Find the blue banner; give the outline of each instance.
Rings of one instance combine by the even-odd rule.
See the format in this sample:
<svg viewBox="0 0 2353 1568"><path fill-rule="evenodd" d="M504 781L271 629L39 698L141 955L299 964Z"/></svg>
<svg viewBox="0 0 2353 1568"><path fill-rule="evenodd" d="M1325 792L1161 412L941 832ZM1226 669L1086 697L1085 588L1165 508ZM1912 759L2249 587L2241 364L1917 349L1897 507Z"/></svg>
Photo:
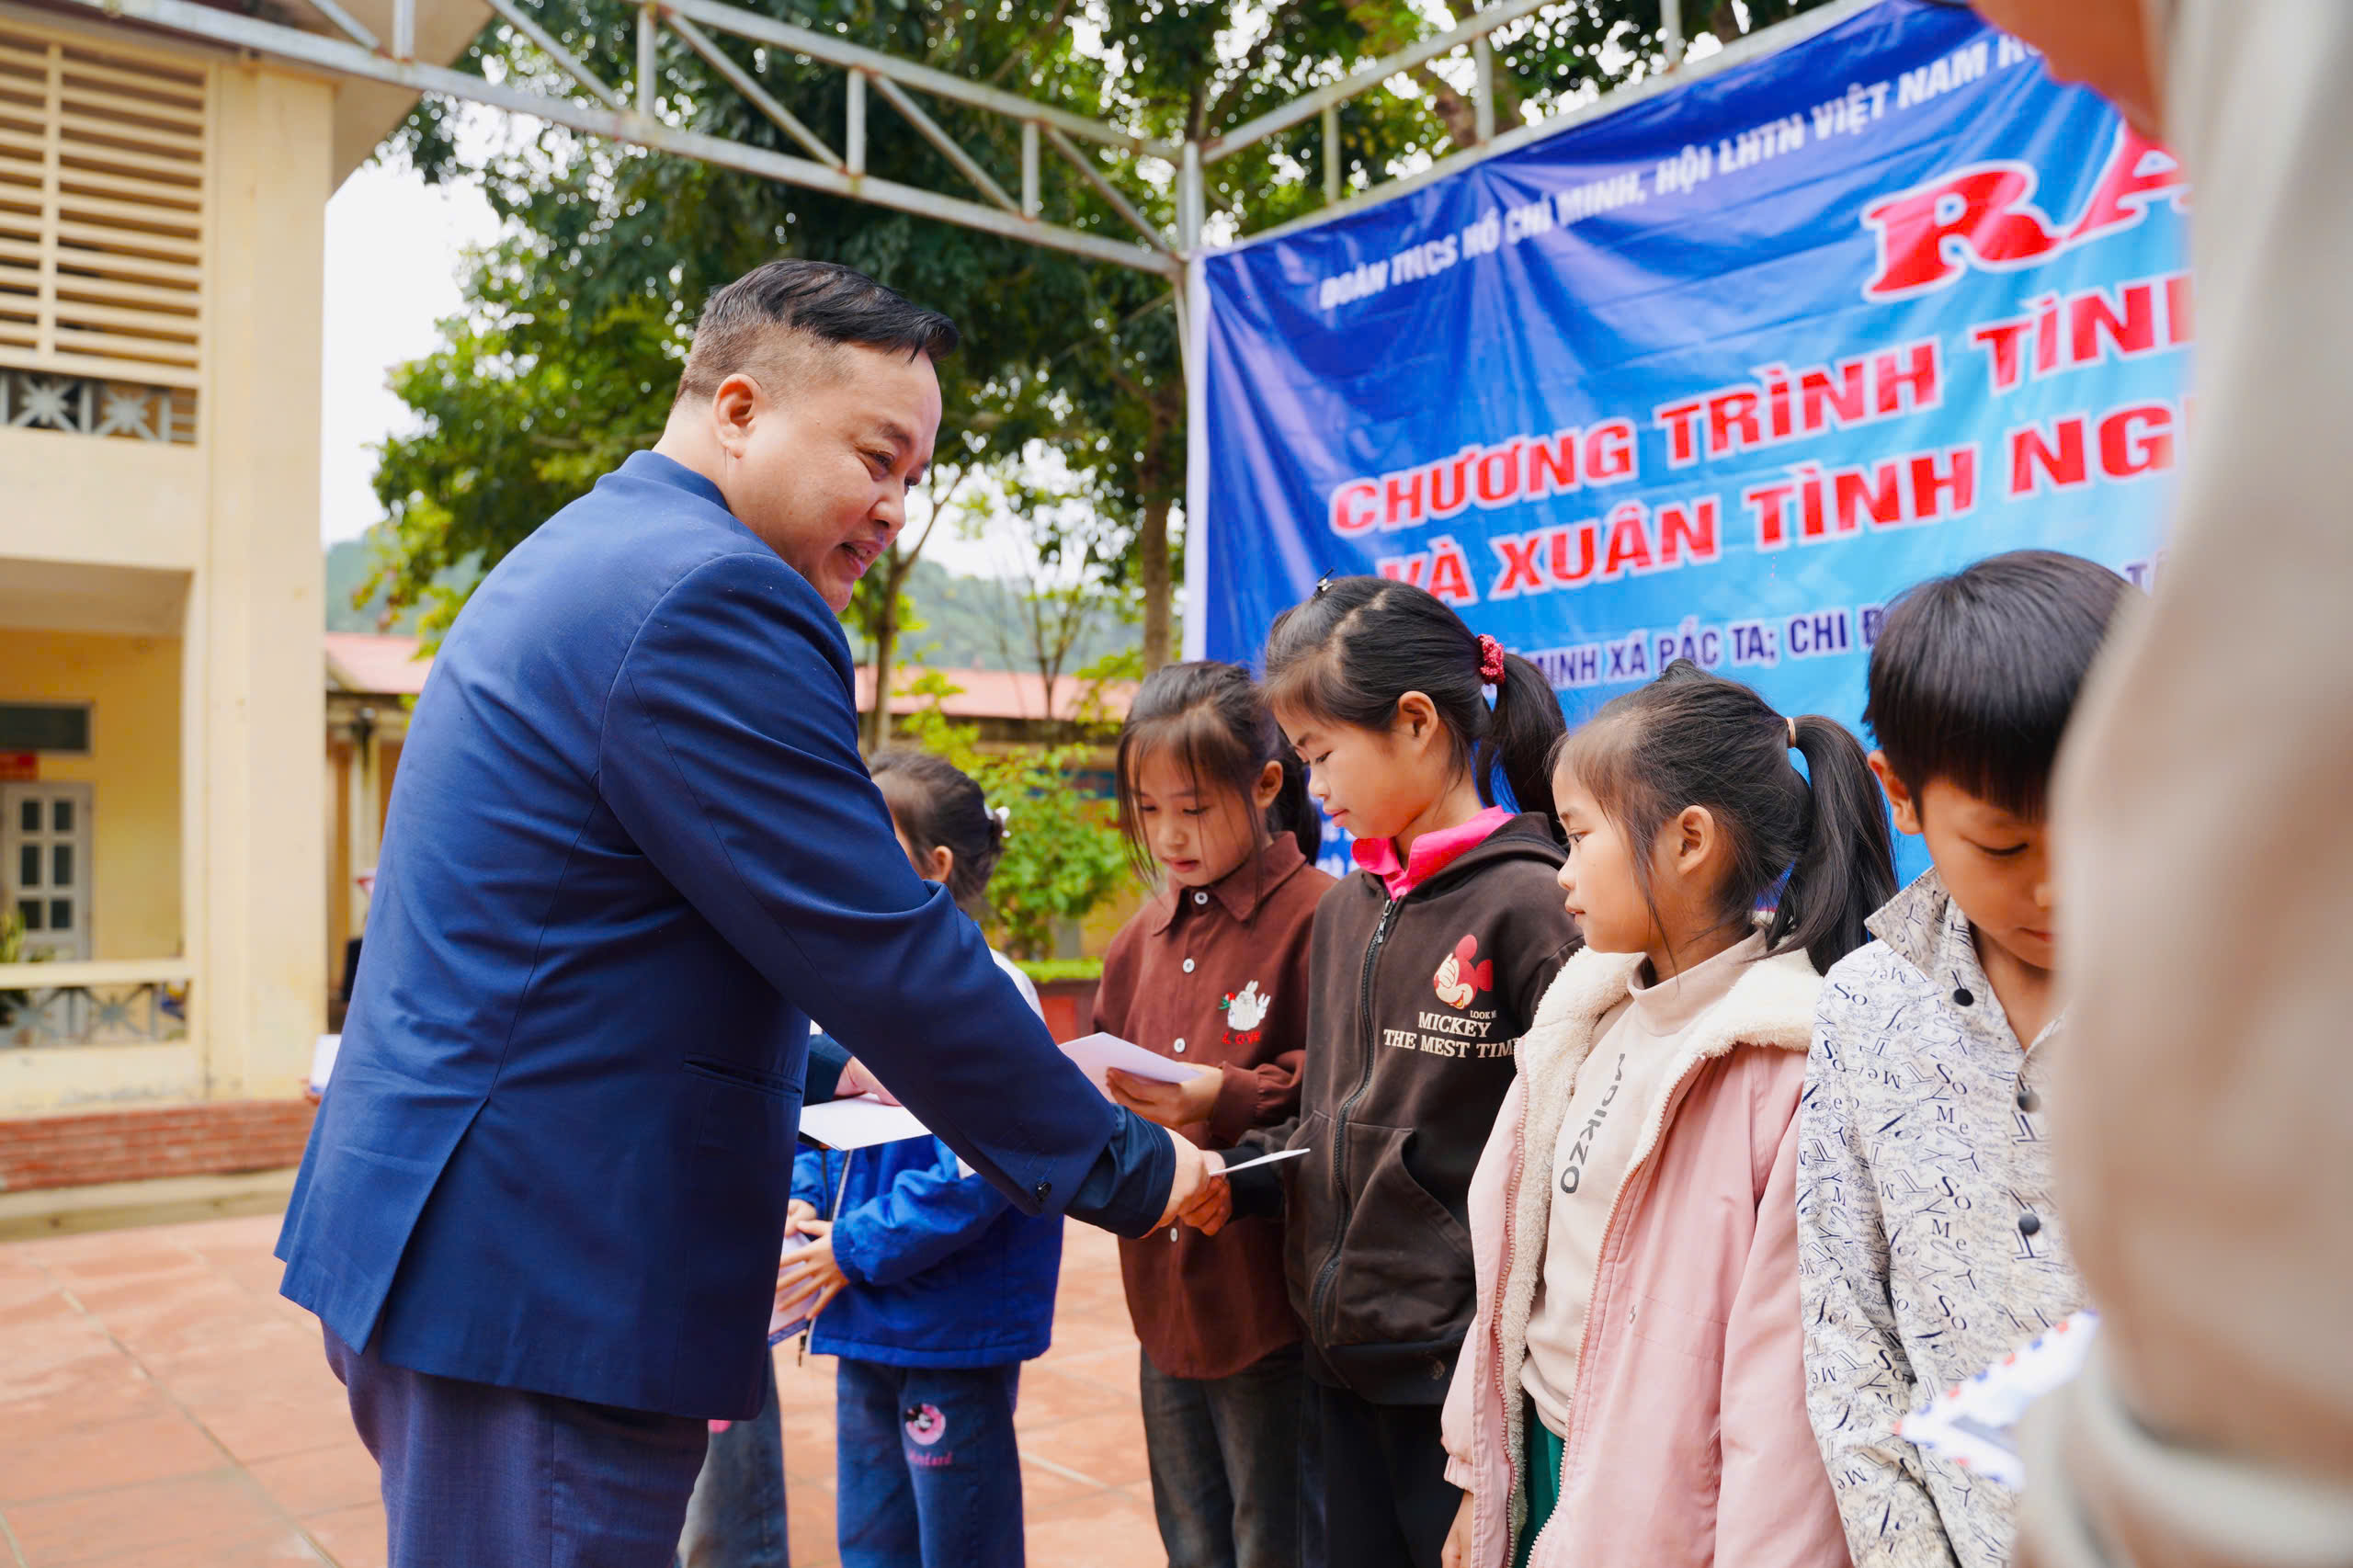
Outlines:
<svg viewBox="0 0 2353 1568"><path fill-rule="evenodd" d="M1424 585L1550 675L1572 722L1681 655L1754 684L1783 712L1824 712L1859 727L1866 659L1884 604L1908 584L2007 548L2041 545L2095 557L2146 585L2186 413L2181 397L2191 325L2181 168L2086 92L2054 85L2035 54L1959 9L1885 0L1780 51L1690 81L1495 156L1363 212L1210 256L1201 265L1204 451L1192 490L1194 648L1255 665L1272 619L1327 574L1380 573Z"/></svg>

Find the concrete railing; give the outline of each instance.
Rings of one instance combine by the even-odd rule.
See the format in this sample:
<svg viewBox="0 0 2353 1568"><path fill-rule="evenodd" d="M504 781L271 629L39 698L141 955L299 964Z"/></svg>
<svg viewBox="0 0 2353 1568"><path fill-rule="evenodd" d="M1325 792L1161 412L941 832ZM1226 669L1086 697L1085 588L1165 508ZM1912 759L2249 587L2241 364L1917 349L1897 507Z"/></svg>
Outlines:
<svg viewBox="0 0 2353 1568"><path fill-rule="evenodd" d="M0 1051L7 1049L153 1042L186 1039L188 993L193 967L184 959L0 964Z"/></svg>

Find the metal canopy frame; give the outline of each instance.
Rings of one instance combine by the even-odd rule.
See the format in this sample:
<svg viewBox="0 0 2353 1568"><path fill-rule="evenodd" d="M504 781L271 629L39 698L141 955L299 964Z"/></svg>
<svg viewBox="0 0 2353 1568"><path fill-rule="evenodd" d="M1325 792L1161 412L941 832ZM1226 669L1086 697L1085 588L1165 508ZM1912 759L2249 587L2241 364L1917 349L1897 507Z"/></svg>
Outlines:
<svg viewBox="0 0 2353 1568"><path fill-rule="evenodd" d="M1194 143L1155 139L716 0L640 0L634 78L626 93L603 81L525 9L529 0L486 0L494 13L548 60L573 91L563 96L492 81L415 57L416 0L392 0L389 38L381 38L335 0L300 0L333 30L324 34L187 0L56 0L59 4L337 75L376 81L536 117L579 132L965 226L1181 280L1184 259L1202 250L1204 167L1321 115L1324 133L1324 196L1335 210L1395 193L1390 181L1342 202L1337 109L1401 74L1467 48L1474 62L1475 142L1413 177L1417 185L1495 144L1491 35L1564 0L1508 0L1268 113ZM673 127L657 116L655 55L667 30L806 153L805 158ZM839 150L789 111L750 71L718 46L718 34L843 69L847 76L847 114ZM905 185L868 175L865 161L870 89L941 153L980 199ZM1020 192L1012 194L915 101L916 93L957 103L1016 122L1020 135ZM1049 222L1042 218L1040 153L1051 146L1135 233L1132 239ZM1163 233L1081 144L1163 159L1176 167L1176 233ZM1681 0L1660 0L1668 69L1682 60Z"/></svg>
<svg viewBox="0 0 2353 1568"><path fill-rule="evenodd" d="M334 0L301 0L336 30L332 37L184 0L58 0L59 4L140 23L180 37L344 76L381 82L534 117L588 135L657 151L1176 278L1182 271L1167 240L1113 187L1079 142L1177 160L1178 147L713 0L647 0L637 8L635 79L626 95L602 81L513 0L487 0L499 17L535 45L578 91L563 97L497 82L413 57L415 0L394 0L390 40L381 40ZM811 155L801 157L668 125L656 115L656 55L664 30L669 30ZM715 32L839 67L847 74L847 123L839 153L789 111L712 40ZM867 173L865 153L869 86L938 150L978 191L981 200L879 178ZM908 89L961 103L1018 122L1022 140L1021 194L1011 196L914 100ZM1040 144L1072 162L1139 233L1133 241L1052 223L1040 217Z"/></svg>

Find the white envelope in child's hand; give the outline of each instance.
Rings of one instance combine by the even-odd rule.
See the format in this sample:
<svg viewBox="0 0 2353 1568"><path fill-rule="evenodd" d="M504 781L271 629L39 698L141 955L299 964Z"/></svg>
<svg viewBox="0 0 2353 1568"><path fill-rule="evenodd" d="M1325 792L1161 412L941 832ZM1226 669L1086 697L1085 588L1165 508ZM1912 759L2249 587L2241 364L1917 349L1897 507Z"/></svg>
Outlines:
<svg viewBox="0 0 2353 1568"><path fill-rule="evenodd" d="M1113 1069L1156 1083L1183 1084L1211 1069L1165 1057L1109 1034L1098 1032L1063 1043L1062 1051L1085 1071L1092 1082L1108 1095L1107 1071Z"/></svg>
<svg viewBox="0 0 2353 1568"><path fill-rule="evenodd" d="M805 1331L813 1320L813 1315L803 1312L788 1321L780 1310L772 1310L767 1342L772 1347ZM779 1259L779 1268L813 1243L813 1239L794 1231L786 1233Z"/></svg>

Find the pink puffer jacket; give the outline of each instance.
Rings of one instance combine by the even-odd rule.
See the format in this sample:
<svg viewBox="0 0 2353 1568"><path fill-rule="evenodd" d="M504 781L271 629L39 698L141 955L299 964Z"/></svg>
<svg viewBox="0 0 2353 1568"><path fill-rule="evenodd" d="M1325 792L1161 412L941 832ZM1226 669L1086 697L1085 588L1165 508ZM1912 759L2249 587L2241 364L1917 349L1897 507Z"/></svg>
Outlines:
<svg viewBox="0 0 2353 1568"><path fill-rule="evenodd" d="M1607 1223L1574 1393L1560 1506L1535 1544L1529 1568L1843 1568L1850 1562L1835 1500L1805 1411L1795 1227L1796 1119L1820 979L1802 951L1757 960L1691 1028ZM1547 1171L1575 1076L1609 1007L1625 997L1640 956L1580 951L1555 980L1518 1051L1519 1072L1473 1179L1469 1210L1477 1270L1477 1313L1443 1413L1449 1480L1475 1496L1470 1568L1506 1568L1526 1508L1518 1474L1527 1406L1518 1383L1549 1219L1550 1179L1521 1180L1524 1166Z"/></svg>

